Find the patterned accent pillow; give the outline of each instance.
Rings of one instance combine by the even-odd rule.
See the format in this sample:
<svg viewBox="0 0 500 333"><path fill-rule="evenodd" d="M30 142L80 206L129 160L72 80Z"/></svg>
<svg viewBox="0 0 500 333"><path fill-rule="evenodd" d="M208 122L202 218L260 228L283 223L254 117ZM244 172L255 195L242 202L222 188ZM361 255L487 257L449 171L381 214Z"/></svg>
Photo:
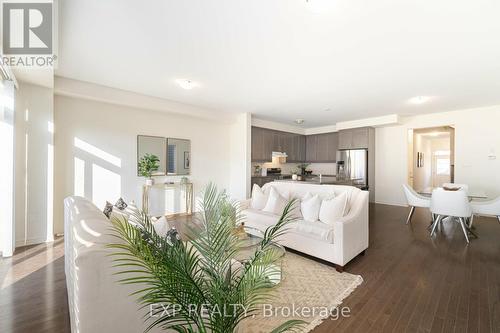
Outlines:
<svg viewBox="0 0 500 333"><path fill-rule="evenodd" d="M106 204L103 211L104 215L109 219L113 210L113 204L109 203L111 202L106 201Z"/></svg>
<svg viewBox="0 0 500 333"><path fill-rule="evenodd" d="M123 210L128 206L121 196L115 204L115 207L119 209L119 210Z"/></svg>

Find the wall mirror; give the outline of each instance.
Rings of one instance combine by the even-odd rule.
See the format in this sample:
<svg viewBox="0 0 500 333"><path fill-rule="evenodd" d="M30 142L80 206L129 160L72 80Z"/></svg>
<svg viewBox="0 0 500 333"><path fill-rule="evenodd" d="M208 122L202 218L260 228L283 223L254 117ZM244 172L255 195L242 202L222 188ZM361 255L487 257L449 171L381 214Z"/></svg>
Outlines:
<svg viewBox="0 0 500 333"><path fill-rule="evenodd" d="M167 138L167 173L174 175L190 175L191 161L190 140L171 138Z"/></svg>
<svg viewBox="0 0 500 333"><path fill-rule="evenodd" d="M141 135L137 135L137 164L145 154L151 154L156 155L159 159L159 170L153 173L154 176L162 176L166 175L167 169L167 158L166 154L167 148L167 139L163 137ZM138 170L139 177L140 175Z"/></svg>

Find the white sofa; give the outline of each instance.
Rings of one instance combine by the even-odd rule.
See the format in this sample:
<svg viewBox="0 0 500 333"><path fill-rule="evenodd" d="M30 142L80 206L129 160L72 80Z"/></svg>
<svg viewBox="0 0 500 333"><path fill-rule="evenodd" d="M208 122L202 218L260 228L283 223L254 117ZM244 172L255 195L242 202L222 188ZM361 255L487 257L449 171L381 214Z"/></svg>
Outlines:
<svg viewBox="0 0 500 333"><path fill-rule="evenodd" d="M369 193L351 186L331 185L321 185L286 182L272 182L264 185L262 190L267 191L273 186L279 193L289 193L290 197L302 199L308 192L314 195L317 194L321 197L327 197L332 193L339 194L348 191L347 214L331 225L320 222L310 222L303 220L296 221L291 224L288 231L277 241L283 246L329 262L334 264L338 271L342 272L344 267L348 262L368 248L369 239L368 204ZM246 218L245 225L263 231L278 222L280 216L251 208L251 199L240 202L242 211Z"/></svg>
<svg viewBox="0 0 500 333"><path fill-rule="evenodd" d="M113 272L111 259L108 255L111 251L104 246L110 243L116 243L117 239L110 235L110 222L96 206L84 198L78 197L69 197L64 200L65 238L65 270L70 314L71 332L86 333L113 332L133 333L144 332L147 326L144 322L143 316L147 313L148 309L139 310L139 306L134 297L128 295L139 289L137 285L122 285L117 282L118 277ZM150 332L162 332L158 329L154 329Z"/></svg>

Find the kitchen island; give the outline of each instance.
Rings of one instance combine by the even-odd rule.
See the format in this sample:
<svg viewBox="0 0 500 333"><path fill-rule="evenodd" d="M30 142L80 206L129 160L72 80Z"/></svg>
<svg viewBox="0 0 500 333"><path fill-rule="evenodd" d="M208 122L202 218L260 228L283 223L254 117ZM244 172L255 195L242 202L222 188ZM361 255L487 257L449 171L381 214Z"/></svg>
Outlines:
<svg viewBox="0 0 500 333"><path fill-rule="evenodd" d="M338 180L336 176L326 176L318 177L320 176L317 176L313 177L309 177L304 180L281 179L274 180L274 182L278 182L299 183L307 184L328 185L343 185L356 186L355 183L356 179L339 179Z"/></svg>

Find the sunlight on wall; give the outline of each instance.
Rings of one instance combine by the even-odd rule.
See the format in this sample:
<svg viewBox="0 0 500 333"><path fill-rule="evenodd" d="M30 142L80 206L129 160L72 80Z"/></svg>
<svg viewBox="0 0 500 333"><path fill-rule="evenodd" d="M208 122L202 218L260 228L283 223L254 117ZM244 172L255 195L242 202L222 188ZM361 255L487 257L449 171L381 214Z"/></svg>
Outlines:
<svg viewBox="0 0 500 333"><path fill-rule="evenodd" d="M84 197L85 195L85 163L82 159L75 157L74 160L74 195Z"/></svg>
<svg viewBox="0 0 500 333"><path fill-rule="evenodd" d="M74 146L80 149L101 159L118 167L121 167L121 159L96 147L80 139L75 137L74 140Z"/></svg>
<svg viewBox="0 0 500 333"><path fill-rule="evenodd" d="M92 200L94 204L100 208L104 208L106 201L115 202L121 195L121 179L120 175L93 163L92 168Z"/></svg>
<svg viewBox="0 0 500 333"><path fill-rule="evenodd" d="M0 89L0 155L2 158L0 165L0 250L3 256L11 256L14 248L14 192L14 101L13 97L14 93L14 87L12 82L2 82Z"/></svg>
<svg viewBox="0 0 500 333"><path fill-rule="evenodd" d="M13 207L13 187L13 162L12 160L14 155L13 146L13 126L0 120L0 153L3 157L0 166L0 236L2 237L0 240L0 251L2 251L4 255L8 252L9 245L12 240L8 239L12 231Z"/></svg>

